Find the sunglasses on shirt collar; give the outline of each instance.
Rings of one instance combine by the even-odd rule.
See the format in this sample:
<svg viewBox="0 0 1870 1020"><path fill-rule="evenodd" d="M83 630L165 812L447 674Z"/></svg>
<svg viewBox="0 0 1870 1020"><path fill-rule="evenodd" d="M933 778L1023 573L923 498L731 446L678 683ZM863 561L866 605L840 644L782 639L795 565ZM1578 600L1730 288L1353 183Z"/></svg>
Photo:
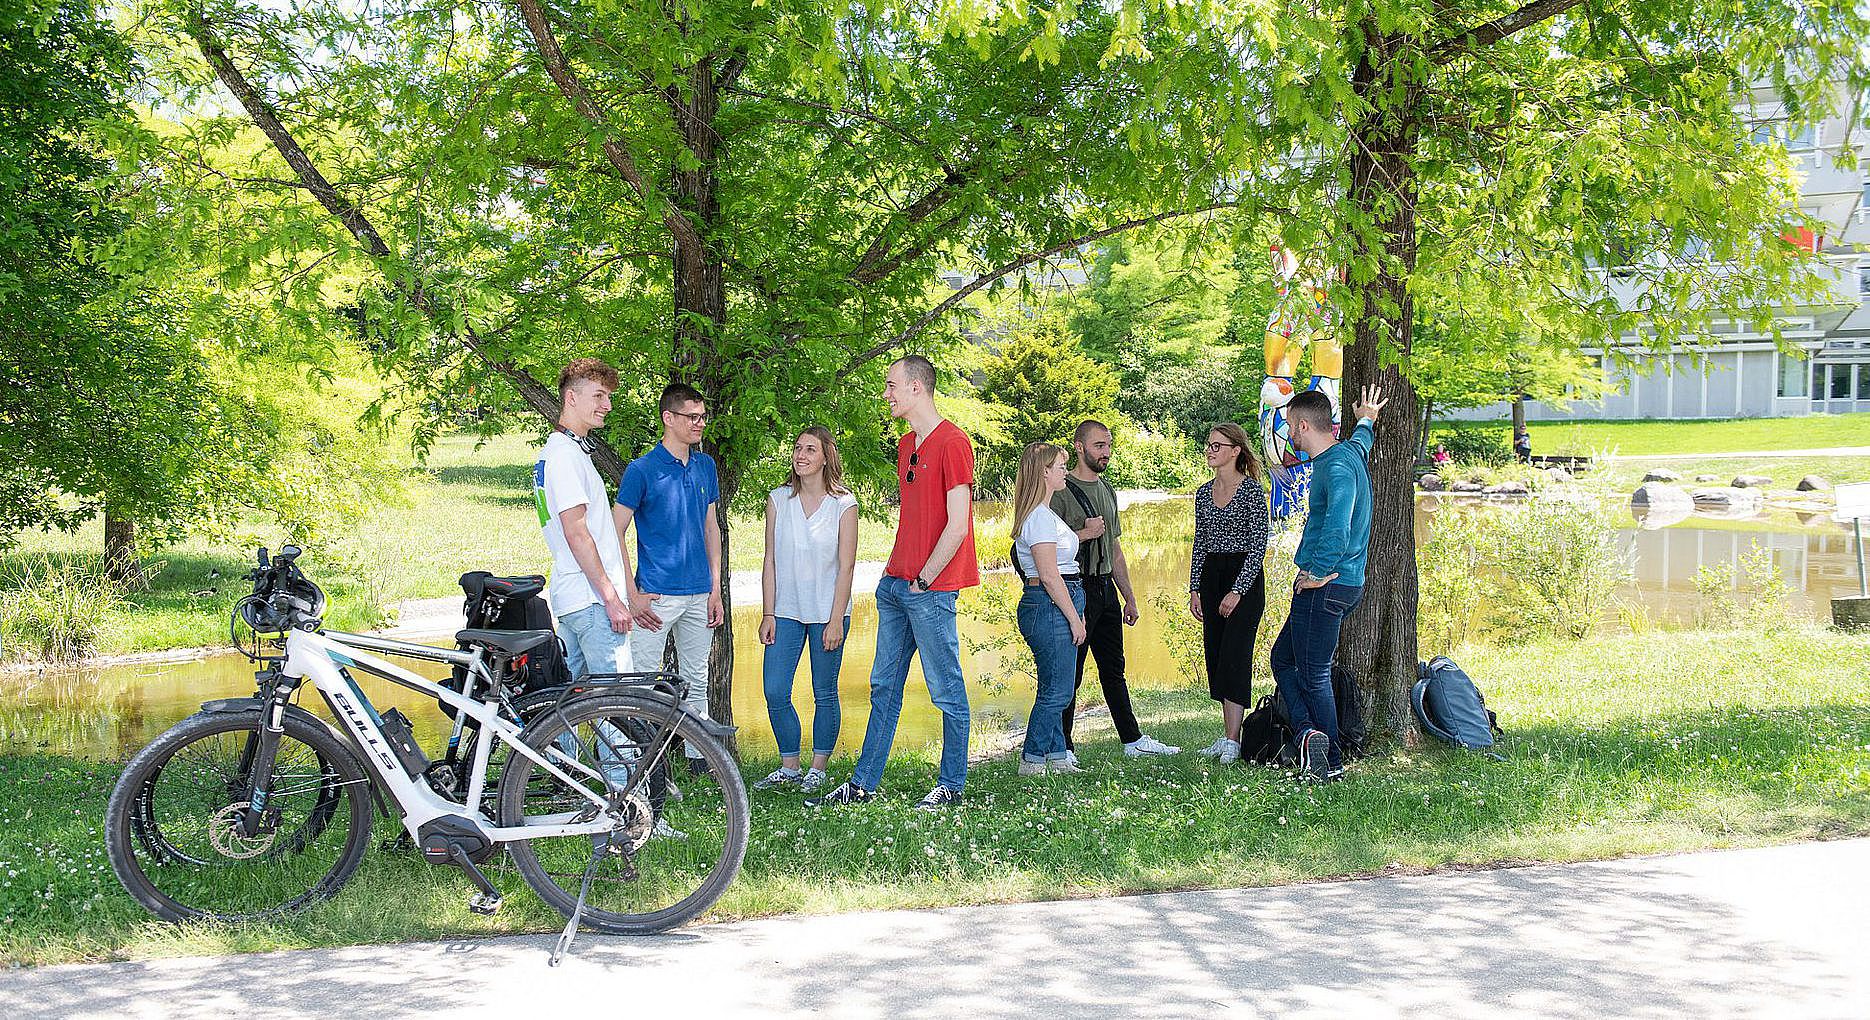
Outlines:
<svg viewBox="0 0 1870 1020"><path fill-rule="evenodd" d="M905 481L912 484L915 480L915 468L919 463L918 458L919 454L916 452L912 452L909 459L910 469L906 474Z"/></svg>

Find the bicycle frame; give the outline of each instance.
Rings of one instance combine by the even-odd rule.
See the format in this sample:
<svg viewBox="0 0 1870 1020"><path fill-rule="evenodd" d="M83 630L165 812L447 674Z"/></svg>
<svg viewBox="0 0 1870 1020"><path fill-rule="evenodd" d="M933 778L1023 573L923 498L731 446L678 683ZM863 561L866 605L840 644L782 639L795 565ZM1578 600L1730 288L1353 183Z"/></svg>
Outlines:
<svg viewBox="0 0 1870 1020"><path fill-rule="evenodd" d="M608 833L613 826L608 803L523 740L520 728L502 717L496 705L472 699L366 652L365 648L468 668L470 678L486 678L481 651L469 653L339 632L318 633L294 629L287 634L283 677L308 681L324 696L342 726L351 734L365 764L403 812L403 825L414 839L422 825L447 816L465 818L492 842ZM444 702L479 725L483 738L476 741L466 803L451 801L406 772L381 729L381 716L343 667L353 667ZM590 821L570 821L583 811L547 816L547 823L500 827L481 810L487 767L496 740L502 741L558 779L583 793L597 814ZM605 783L604 777L552 748L552 755L589 779Z"/></svg>

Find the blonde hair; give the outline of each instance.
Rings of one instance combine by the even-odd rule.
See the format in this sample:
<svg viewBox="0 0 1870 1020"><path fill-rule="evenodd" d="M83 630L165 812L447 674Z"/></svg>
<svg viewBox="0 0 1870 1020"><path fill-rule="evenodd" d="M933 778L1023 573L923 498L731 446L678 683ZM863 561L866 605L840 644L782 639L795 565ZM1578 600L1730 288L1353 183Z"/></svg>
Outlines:
<svg viewBox="0 0 1870 1020"><path fill-rule="evenodd" d="M1049 502L1051 494L1046 488L1044 472L1068 454L1061 446L1045 442L1034 442L1027 445L1021 457L1017 471L1011 533L1016 539L1027 518L1038 507Z"/></svg>
<svg viewBox="0 0 1870 1020"><path fill-rule="evenodd" d="M828 428L821 425L813 425L802 430L798 439L809 435L819 440L824 458L822 472L827 492L836 495L848 494L849 490L844 484L841 458L834 438ZM796 496L799 492L801 481L795 468L789 468L786 484Z"/></svg>
<svg viewBox="0 0 1870 1020"><path fill-rule="evenodd" d="M1238 448L1235 465L1236 470L1258 482L1263 480L1263 472L1259 461L1252 451L1251 442L1245 430L1238 424L1231 422L1223 422L1211 426L1210 433L1220 433Z"/></svg>

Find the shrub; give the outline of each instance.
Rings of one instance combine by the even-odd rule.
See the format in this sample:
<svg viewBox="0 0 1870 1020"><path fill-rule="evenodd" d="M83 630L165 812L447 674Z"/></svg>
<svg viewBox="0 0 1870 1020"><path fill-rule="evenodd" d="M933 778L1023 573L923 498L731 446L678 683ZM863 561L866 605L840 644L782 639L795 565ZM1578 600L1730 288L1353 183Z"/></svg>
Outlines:
<svg viewBox="0 0 1870 1020"><path fill-rule="evenodd" d="M122 599L100 565L75 558L47 555L18 562L0 581L0 657L33 658L51 662L69 662L84 658L94 650L104 618Z"/></svg>
<svg viewBox="0 0 1870 1020"><path fill-rule="evenodd" d="M1429 447L1431 454L1436 444L1443 445L1457 464L1497 466L1508 463L1513 457L1509 429L1497 423L1444 423L1435 427L1431 434Z"/></svg>
<svg viewBox="0 0 1870 1020"><path fill-rule="evenodd" d="M1697 623L1703 627L1726 629L1745 627L1761 629L1790 622L1791 617L1787 599L1791 590L1772 558L1770 550L1753 542L1750 553L1739 560L1739 570L1733 563L1708 563L1699 567L1693 581L1699 600ZM1743 600L1740 596L1742 590L1751 592L1751 598Z"/></svg>
<svg viewBox="0 0 1870 1020"><path fill-rule="evenodd" d="M1618 587L1627 579L1629 568L1608 513L1600 506L1535 498L1517 506L1446 508L1435 514L1419 558L1420 575L1418 633L1425 653L1446 650L1466 640L1486 640L1494 636L1582 638L1591 634L1610 616Z"/></svg>
<svg viewBox="0 0 1870 1020"><path fill-rule="evenodd" d="M1175 492L1189 492L1208 473L1200 451L1194 443L1179 434L1161 433L1120 421L1114 424L1114 452L1106 478L1117 488L1156 489Z"/></svg>

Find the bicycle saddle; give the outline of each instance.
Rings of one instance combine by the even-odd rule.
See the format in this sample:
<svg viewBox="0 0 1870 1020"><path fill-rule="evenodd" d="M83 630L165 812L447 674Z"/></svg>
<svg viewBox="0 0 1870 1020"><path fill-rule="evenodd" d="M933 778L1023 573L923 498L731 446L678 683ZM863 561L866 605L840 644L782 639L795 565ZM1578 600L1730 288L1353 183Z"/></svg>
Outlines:
<svg viewBox="0 0 1870 1020"><path fill-rule="evenodd" d="M550 630L515 630L465 629L455 633L455 640L463 644L486 646L510 657L526 653L554 640L556 634Z"/></svg>

